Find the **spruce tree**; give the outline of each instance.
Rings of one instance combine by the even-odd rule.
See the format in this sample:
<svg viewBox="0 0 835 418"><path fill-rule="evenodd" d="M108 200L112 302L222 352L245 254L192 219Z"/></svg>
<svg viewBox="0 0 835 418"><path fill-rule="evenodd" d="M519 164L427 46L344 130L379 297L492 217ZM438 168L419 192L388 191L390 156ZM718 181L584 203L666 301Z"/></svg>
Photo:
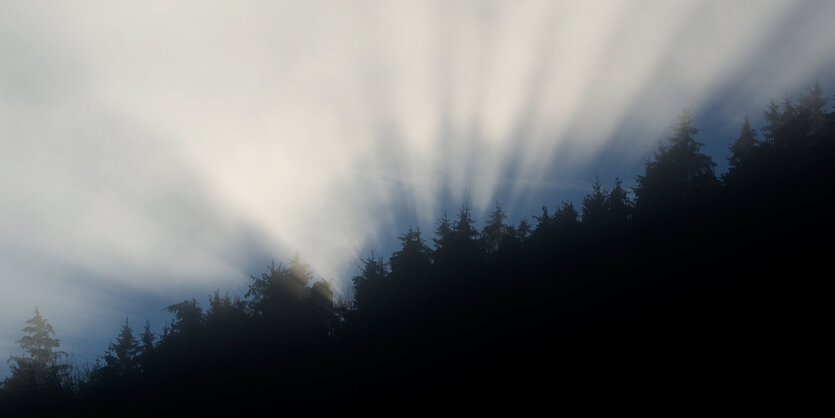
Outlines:
<svg viewBox="0 0 835 418"><path fill-rule="evenodd" d="M414 280L425 276L429 274L431 267L431 251L427 246L421 236L421 231L410 227L408 231L399 237L401 244L401 249L393 253L390 258L389 264L391 269L391 273L399 279L406 280Z"/></svg>
<svg viewBox="0 0 835 418"><path fill-rule="evenodd" d="M3 385L4 393L9 399L16 402L19 406L36 408L40 405L53 402L65 394L69 367L65 362L67 354L60 350L60 340L53 337L55 333L51 324L39 314L39 310L35 308L33 317L25 322L29 325L22 329L27 334L17 341L24 354L19 356L12 355L9 360L11 375L5 380Z"/></svg>
<svg viewBox="0 0 835 418"><path fill-rule="evenodd" d="M497 202L495 207L481 233L481 238L482 246L487 253L493 253L498 252L502 241L507 232L507 228L503 221L507 218L507 216L502 209L500 204Z"/></svg>
<svg viewBox="0 0 835 418"><path fill-rule="evenodd" d="M739 136L736 140L730 147L731 155L729 158L730 171L736 169L746 161L751 162L755 148L757 144L756 139L756 133L752 128L747 117L746 117L741 127Z"/></svg>
<svg viewBox="0 0 835 418"><path fill-rule="evenodd" d="M608 191L604 190L599 181L599 177L596 176L594 184L592 186L592 192L584 197L582 209L582 223L595 232L598 232L603 229L608 222Z"/></svg>
<svg viewBox="0 0 835 418"><path fill-rule="evenodd" d="M109 352L105 356L105 367L109 369L117 376L123 379L130 379L138 366L137 357L139 350L139 346L127 319L126 319L115 342L109 345Z"/></svg>
<svg viewBox="0 0 835 418"><path fill-rule="evenodd" d="M700 152L704 144L695 140L694 135L699 131L692 126L692 117L689 112L683 112L680 116L672 137L665 143L660 144L652 157L647 162L644 176L638 176L638 185L635 190L637 199L636 206L645 214L662 215L683 209L714 191L719 184L713 172L715 165L710 156Z"/></svg>
<svg viewBox="0 0 835 418"><path fill-rule="evenodd" d="M631 218L631 203L627 192L623 187L622 179L616 178L615 181L615 185L609 193L607 201L608 209L609 223L610 227L615 228L621 227L627 224Z"/></svg>
<svg viewBox="0 0 835 418"><path fill-rule="evenodd" d="M146 321L143 332L140 336L140 351L143 355L149 352L154 348L154 344L155 338L154 334L150 331L150 321Z"/></svg>

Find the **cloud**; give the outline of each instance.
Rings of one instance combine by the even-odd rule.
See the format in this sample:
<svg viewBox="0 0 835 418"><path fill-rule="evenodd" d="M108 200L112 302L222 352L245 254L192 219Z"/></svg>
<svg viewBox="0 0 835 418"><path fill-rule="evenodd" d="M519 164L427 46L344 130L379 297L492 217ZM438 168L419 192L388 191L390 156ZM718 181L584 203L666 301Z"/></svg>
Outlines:
<svg viewBox="0 0 835 418"><path fill-rule="evenodd" d="M826 20L835 14L835 3L823 1L612 1L596 2L506 1L402 1L166 2L0 2L0 321L0 347L9 347L36 303L59 331L99 341L115 334L124 315L138 315L135 324L168 304L216 287L241 289L262 262L298 251L319 275L343 285L366 250L405 229L404 220L430 230L441 211L466 200L479 214L499 199L510 207L554 189L579 190L585 180L575 174L602 158L633 167L667 130L681 108L700 110L720 97L734 97L720 112L732 124L744 114L755 117L767 99L792 92L835 68L835 56L826 40L835 39L835 28Z"/></svg>

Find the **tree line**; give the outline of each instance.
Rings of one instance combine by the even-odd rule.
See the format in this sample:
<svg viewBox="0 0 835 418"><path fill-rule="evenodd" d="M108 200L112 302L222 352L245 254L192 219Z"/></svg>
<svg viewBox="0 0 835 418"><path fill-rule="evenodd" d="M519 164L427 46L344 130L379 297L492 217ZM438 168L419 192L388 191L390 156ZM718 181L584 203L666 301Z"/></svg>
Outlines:
<svg viewBox="0 0 835 418"><path fill-rule="evenodd" d="M835 117L817 83L794 103L790 97L768 103L759 135L746 118L729 149L729 171L717 177L713 158L703 153L690 113L681 114L670 137L658 144L631 194L618 178L607 188L597 178L578 208L568 201L512 226L499 203L479 229L467 206L439 220L429 243L421 230L410 228L399 237L402 246L386 259L370 254L353 280L353 300L336 303L330 283L318 280L298 255L252 279L244 298L213 292L205 308L192 298L166 307L174 318L161 335L153 335L147 322L140 333L126 320L103 356L90 368L70 367L50 324L36 309L19 342L21 355L10 356L11 374L0 387L0 414L5 416L80 415L134 416L208 413L213 416L266 409L292 415L347 411L404 412L390 406L436 412L441 405L458 405L470 412L509 402L535 405L553 397L607 384L624 390L639 383L636 375L656 380L647 389L658 395L676 395L675 387L703 384L720 393L741 393L738 385L773 389L791 368L785 358L787 345L802 345L816 325L820 279L830 273L833 225L830 203L835 183Z"/></svg>

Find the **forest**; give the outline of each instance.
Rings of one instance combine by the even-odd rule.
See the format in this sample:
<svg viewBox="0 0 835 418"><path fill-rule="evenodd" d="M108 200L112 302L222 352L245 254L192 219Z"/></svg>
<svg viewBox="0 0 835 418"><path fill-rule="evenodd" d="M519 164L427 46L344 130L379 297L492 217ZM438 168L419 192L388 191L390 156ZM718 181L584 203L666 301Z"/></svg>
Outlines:
<svg viewBox="0 0 835 418"><path fill-rule="evenodd" d="M242 299L214 290L205 306L190 298L166 307L173 319L160 336L152 333L149 324L126 320L96 364L86 367L70 364L54 329L36 308L9 360L11 375L0 385L0 416L119 416L244 415L267 411L274 415L465 413L511 408L514 413L559 408L561 403L616 404L681 400L680 406L725 400L741 403L780 403L790 391L822 393L806 375L822 369L817 355L827 319L822 282L831 274L835 172L835 114L817 83L801 95L766 105L760 130L746 119L728 150L729 171L717 176L713 159L704 153L691 115L683 112L648 160L633 190L626 190L618 178L608 187L597 180L582 202L563 202L513 226L499 203L480 226L466 207L440 219L431 235L411 227L399 237L402 246L387 258L369 255L353 280L353 300L337 301L328 283L317 279L299 254L255 277Z"/></svg>

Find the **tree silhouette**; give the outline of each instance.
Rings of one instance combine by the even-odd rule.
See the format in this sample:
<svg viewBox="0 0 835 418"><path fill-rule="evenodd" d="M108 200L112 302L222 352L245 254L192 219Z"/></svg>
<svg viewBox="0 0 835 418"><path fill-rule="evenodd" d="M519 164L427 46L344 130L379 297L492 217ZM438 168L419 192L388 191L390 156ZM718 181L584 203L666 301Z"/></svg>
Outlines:
<svg viewBox="0 0 835 418"><path fill-rule="evenodd" d="M391 273L398 281L417 281L425 277L429 274L431 267L431 250L422 239L420 229L413 229L410 227L407 232L399 237L401 244L401 248L392 254L389 261L389 265L391 268Z"/></svg>
<svg viewBox="0 0 835 418"><path fill-rule="evenodd" d="M552 227L552 219L549 213L547 206L542 206L540 216L534 216L537 222L535 227L532 233L536 237L534 238L543 239L550 234Z"/></svg>
<svg viewBox="0 0 835 418"><path fill-rule="evenodd" d="M156 337L151 330L150 325L150 321L146 320L142 332L139 337L138 345L137 360L139 364L140 373L144 373L153 367L152 360L155 352L156 344L155 346Z"/></svg>
<svg viewBox="0 0 835 418"><path fill-rule="evenodd" d="M19 356L12 355L9 360L11 375L4 381L3 390L3 395L13 401L18 407L22 407L32 411L37 411L52 404L56 401L61 401L69 394L66 385L69 369L69 365L65 363L66 353L59 350L61 341L53 337L55 333L53 328L46 319L42 317L37 307L33 317L26 321L28 325L22 330L27 334L17 341L23 354Z"/></svg>
<svg viewBox="0 0 835 418"><path fill-rule="evenodd" d="M140 343L139 350L141 354L145 354L151 352L154 347L155 335L151 332L150 327L150 321L146 321L143 330L142 334L140 336Z"/></svg>
<svg viewBox="0 0 835 418"><path fill-rule="evenodd" d="M127 319L126 319L115 342L110 344L109 349L109 353L105 355L105 369L117 377L126 380L132 380L138 368L138 362L139 346Z"/></svg>
<svg viewBox="0 0 835 418"><path fill-rule="evenodd" d="M354 294L353 306L357 309L377 310L374 305L385 299L387 284L388 271L385 263L381 257L375 258L373 252L370 256L363 260L363 264L360 275L353 278Z"/></svg>
<svg viewBox="0 0 835 418"><path fill-rule="evenodd" d="M526 218L522 218L519 223L515 230L517 238L522 241L526 240L530 235L532 231L532 227Z"/></svg>
<svg viewBox="0 0 835 418"><path fill-rule="evenodd" d="M323 337L328 334L333 321L332 292L326 281L315 287L313 273L308 265L303 263L299 255L295 254L290 260L287 267L270 265L267 272L259 278L254 277L246 296L250 298L249 305L250 314L259 322L266 332L267 338L276 342L283 337L301 338L305 339ZM325 311L322 310L323 305L327 305Z"/></svg>
<svg viewBox="0 0 835 418"><path fill-rule="evenodd" d="M784 123L783 115L777 103L772 98L767 106L767 108L763 113L766 124L762 129L763 134L767 141L774 142L778 136Z"/></svg>
<svg viewBox="0 0 835 418"><path fill-rule="evenodd" d="M800 96L800 110L808 116L810 126L809 127L808 134L817 140L826 133L827 117L825 107L827 102L820 84L816 82L813 86L808 89L808 93Z"/></svg>
<svg viewBox="0 0 835 418"><path fill-rule="evenodd" d="M623 187L622 181L616 177L614 186L607 196L608 212L609 224L612 229L619 229L623 227L631 221L631 217L632 205L627 192Z"/></svg>
<svg viewBox="0 0 835 418"><path fill-rule="evenodd" d="M206 327L216 333L221 333L228 336L236 330L241 328L245 325L246 319L246 303L237 297L231 297L228 293L221 295L217 289L209 297L209 307L206 312L205 317L205 321Z"/></svg>
<svg viewBox="0 0 835 418"><path fill-rule="evenodd" d="M725 381L742 382L758 389L771 383L763 374L778 376L780 367L774 360L791 357L772 343L824 329L815 318L825 318L824 303L815 303L814 294L824 295L821 276L833 248L820 240L835 233L830 203L835 174L835 113L825 110L824 95L816 85L794 105L789 97L768 106L761 142L747 118L730 148L730 170L718 183L711 158L701 153L689 114L682 114L672 136L659 145L637 182L635 203L618 177L608 190L596 179L579 212L571 202L562 202L551 215L545 206L533 229L524 217L516 227L505 225L507 215L498 203L479 230L465 205L452 220L445 215L438 222L431 250L415 228L399 236L400 247L386 260L372 252L361 263L350 306L334 307L331 282L317 277L298 255L252 279L243 299L218 291L209 294L205 312L194 298L167 307L174 318L157 342L147 321L138 342L126 320L104 357L106 364L91 373L81 374L71 393L62 381L66 367L51 325L36 311L19 343L26 356L12 356L13 373L0 390L0 416L220 415L252 415L267 410L288 415L324 415L332 407L367 411L384 404L442 406L453 401L471 407L462 386L489 400L525 401L560 390L558 379L568 387L593 387L604 378L625 377L612 385L615 392L628 392L636 375L653 376L664 386L701 390L703 380L737 394Z"/></svg>
<svg viewBox="0 0 835 418"><path fill-rule="evenodd" d="M201 332L203 323L203 312L195 298L190 300L185 300L179 303L168 306L166 309L175 315L175 320L169 328L169 336L178 337L182 336L189 337L193 337Z"/></svg>
<svg viewBox="0 0 835 418"><path fill-rule="evenodd" d="M481 238L482 246L486 251L488 253L495 253L499 251L502 242L508 234L508 229L504 222L507 216L497 201L495 208L491 213L486 224L481 233Z"/></svg>
<svg viewBox="0 0 835 418"><path fill-rule="evenodd" d="M593 191L584 197L582 209L582 222L595 233L598 233L605 228L609 220L609 192L603 189L596 175L594 184L592 186Z"/></svg>
<svg viewBox="0 0 835 418"><path fill-rule="evenodd" d="M552 219L554 225L558 231L565 231L573 228L578 224L579 214L571 201L565 201L557 209Z"/></svg>
<svg viewBox="0 0 835 418"><path fill-rule="evenodd" d="M730 147L731 155L729 158L730 170L736 170L745 161L749 161L754 158L753 154L757 145L756 134L751 126L747 117L746 117L740 129L740 133L738 138Z"/></svg>
<svg viewBox="0 0 835 418"><path fill-rule="evenodd" d="M647 161L644 175L638 176L638 184L635 190L637 208L648 216L647 212L652 212L652 216L658 216L680 211L686 207L710 195L719 185L714 173L715 164L709 156L698 151L705 145L696 141L693 136L699 131L692 126L692 117L689 112L683 112L680 116L672 137L665 143L660 144L652 157Z"/></svg>
<svg viewBox="0 0 835 418"><path fill-rule="evenodd" d="M433 269L436 282L445 286L453 284L447 278L461 274L461 270L471 266L480 265L479 257L482 254L478 240L479 234L475 226L475 221L472 219L470 209L464 205L459 211L456 219L452 222L445 216L439 221L434 240L435 246L433 253Z"/></svg>
<svg viewBox="0 0 835 418"><path fill-rule="evenodd" d="M449 243L453 238L453 231L452 224L445 211L442 217L438 222L433 239L434 247L434 253L436 254L444 250L449 244Z"/></svg>

